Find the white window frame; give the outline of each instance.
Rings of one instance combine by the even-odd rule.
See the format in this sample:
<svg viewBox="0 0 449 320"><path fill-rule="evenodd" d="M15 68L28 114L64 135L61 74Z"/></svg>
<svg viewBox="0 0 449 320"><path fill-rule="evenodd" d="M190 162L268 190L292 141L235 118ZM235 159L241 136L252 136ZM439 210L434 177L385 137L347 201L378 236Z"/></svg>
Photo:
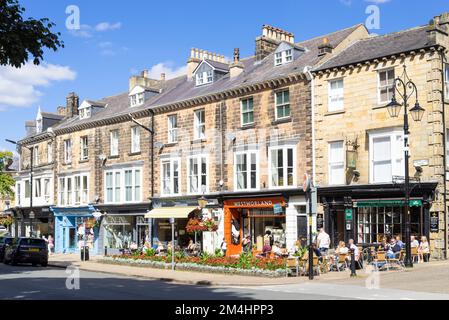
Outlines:
<svg viewBox="0 0 449 320"><path fill-rule="evenodd" d="M131 128L131 153L140 153L141 151L140 139L141 135L141 131L139 126L135 126Z"/></svg>
<svg viewBox="0 0 449 320"><path fill-rule="evenodd" d="M196 86L199 86L211 83L214 81L214 70L210 69L210 70L202 72L198 72L196 75Z"/></svg>
<svg viewBox="0 0 449 320"><path fill-rule="evenodd" d="M404 138L402 129L391 129L389 130L381 130L374 132L369 132L369 148L370 170L370 183L385 183L392 182L392 179L387 181L374 181L374 140L383 138L388 137L390 138L390 144L391 152L390 150L391 176L404 176Z"/></svg>
<svg viewBox="0 0 449 320"><path fill-rule="evenodd" d="M39 166L39 148L38 146L34 146L33 149L33 166Z"/></svg>
<svg viewBox="0 0 449 320"><path fill-rule="evenodd" d="M37 133L41 133L43 129L43 119L41 118L39 119L37 119L36 122L36 131Z"/></svg>
<svg viewBox="0 0 449 320"><path fill-rule="evenodd" d="M34 190L33 190L35 199L36 198L41 198L42 196L42 179L40 178L35 178L33 182L34 186Z"/></svg>
<svg viewBox="0 0 449 320"><path fill-rule="evenodd" d="M293 60L293 49L291 48L286 50L285 50L275 53L274 59L275 59L274 63L276 67L277 66L292 62Z"/></svg>
<svg viewBox="0 0 449 320"><path fill-rule="evenodd" d="M289 89L285 90L275 92L275 118L276 120L287 119L291 117L290 93ZM285 114L285 108L288 107L289 109L289 113L287 116L279 117L278 116L278 108L283 108ZM282 100L283 100L281 104L278 104L278 94L282 94ZM288 92L289 99L287 103L285 101L285 92Z"/></svg>
<svg viewBox="0 0 449 320"><path fill-rule="evenodd" d="M88 204L89 186L89 172L83 172L85 173L74 174L63 176L58 177L58 205L63 206L83 206ZM70 194L68 188L69 182L70 180L71 187ZM81 185L77 186L77 181L79 179ZM77 201L78 196L80 201ZM84 180L86 183L85 185Z"/></svg>
<svg viewBox="0 0 449 320"><path fill-rule="evenodd" d="M240 105L241 125L241 127L251 125L255 123L254 110L254 101L253 97L250 97L242 99L241 98ZM253 115L253 120L252 122L244 123L244 116L243 118L244 113L252 113ZM252 100L252 111L243 111L244 101L247 101L248 105L250 100L251 102Z"/></svg>
<svg viewBox="0 0 449 320"><path fill-rule="evenodd" d="M380 105L384 105L392 101L390 100L392 99L387 99L387 101L382 101L381 95L381 91L384 89L389 89L393 87L394 83L394 80L396 76L396 73L394 68L390 68L386 69L378 70L377 74L378 88L378 104ZM383 86L381 86L381 74L385 72L388 77L388 73L391 72L392 70L394 74L393 77L393 83ZM387 76L387 84L390 79L389 80ZM394 90L394 89L395 88L391 89Z"/></svg>
<svg viewBox="0 0 449 320"><path fill-rule="evenodd" d="M17 206L21 206L21 195L22 197L21 190L21 182L17 182L16 185L16 192Z"/></svg>
<svg viewBox="0 0 449 320"><path fill-rule="evenodd" d="M196 140L200 140L205 139L206 135L205 134L205 120L206 118L205 113L205 109L202 109L194 111L194 139ZM203 118L204 122L201 121L201 114L203 114Z"/></svg>
<svg viewBox="0 0 449 320"><path fill-rule="evenodd" d="M260 175L259 154L259 150L247 150L245 151L236 151L234 154L234 164L233 168L234 172L233 176L234 178L234 191L256 191L260 189ZM247 188L238 188L238 182L237 184L238 179L237 174L237 157L240 155L246 155L247 159L246 175L247 183ZM251 157L252 153L256 155L256 184L255 188L251 188Z"/></svg>
<svg viewBox="0 0 449 320"><path fill-rule="evenodd" d="M187 157L187 194L201 194L203 193L201 181L204 174L202 171L202 164L204 159L206 166L206 170L205 174L206 182L204 192L207 193L209 192L209 159L208 155L202 154ZM197 179L197 190L192 190L191 185L191 177L192 179L191 170L191 160L196 160L198 168Z"/></svg>
<svg viewBox="0 0 449 320"><path fill-rule="evenodd" d="M115 130L111 130L110 133L110 156L118 156L119 154L119 130L117 129Z"/></svg>
<svg viewBox="0 0 449 320"><path fill-rule="evenodd" d="M81 161L85 161L88 160L89 155L88 142L89 140L88 136L84 136L80 137L80 159Z"/></svg>
<svg viewBox="0 0 449 320"><path fill-rule="evenodd" d="M128 167L112 169L105 170L104 175L104 199L105 203L109 204L126 203L137 203L142 201L143 196L142 192L143 182L143 166L136 166L134 167ZM126 194L127 189L125 173L125 172L131 171L131 199L127 201ZM109 174L112 175L112 185L108 187L108 182L107 177ZM109 199L108 194L108 189L112 191L112 199ZM136 181L136 172L140 171L139 181ZM136 191L136 187L140 189L137 195ZM120 176L117 182L117 174ZM117 195L119 195L119 199L117 199Z"/></svg>
<svg viewBox="0 0 449 320"><path fill-rule="evenodd" d="M64 163L66 164L70 164L72 161L72 143L71 139L67 139L63 141L64 145Z"/></svg>
<svg viewBox="0 0 449 320"><path fill-rule="evenodd" d="M269 189L284 189L293 188L297 187L297 149L295 145L285 145L283 146L273 146L268 148L268 169ZM282 150L283 154L283 163L282 165L284 181L284 185L274 186L272 180L274 172L272 166L272 151ZM293 183L290 187L288 184L288 150L291 149L293 154Z"/></svg>
<svg viewBox="0 0 449 320"><path fill-rule="evenodd" d="M160 188L162 197L163 196L174 196L179 195L183 192L181 192L182 181L181 158L177 157L175 158L169 158L161 160L160 175L161 179ZM170 175L168 178L168 180L170 184L170 191L169 193L165 192L164 187L164 179L165 181L164 172L164 164L168 164L169 166L170 171ZM173 174L174 172L174 163L177 162L178 164L178 193L174 193L174 185L175 187Z"/></svg>
<svg viewBox="0 0 449 320"><path fill-rule="evenodd" d="M345 169L346 159L345 144L343 140L340 140L336 141L332 141L328 143L328 184L331 185L345 185L345 179L346 171ZM337 144L341 145L342 159L332 159L332 146ZM332 172L335 170L342 170L342 179L343 180L339 181L333 177Z"/></svg>
<svg viewBox="0 0 449 320"><path fill-rule="evenodd" d="M177 143L178 141L178 132L179 128L178 123L178 117L175 113L175 115L170 115L167 117L168 125L168 143ZM170 120L175 119L176 123L176 125L177 126L173 127L172 121Z"/></svg>
<svg viewBox="0 0 449 320"><path fill-rule="evenodd" d="M53 159L53 144L52 142L48 142L47 147L47 163L52 163Z"/></svg>
<svg viewBox="0 0 449 320"><path fill-rule="evenodd" d="M344 78L334 79L328 82L328 112L333 112L340 111L344 110L344 81ZM341 88L333 89L332 86L335 83L341 83L342 87ZM336 102L335 99L339 99Z"/></svg>
<svg viewBox="0 0 449 320"><path fill-rule="evenodd" d="M79 113L80 119L87 119L91 117L91 106L87 106L79 109Z"/></svg>

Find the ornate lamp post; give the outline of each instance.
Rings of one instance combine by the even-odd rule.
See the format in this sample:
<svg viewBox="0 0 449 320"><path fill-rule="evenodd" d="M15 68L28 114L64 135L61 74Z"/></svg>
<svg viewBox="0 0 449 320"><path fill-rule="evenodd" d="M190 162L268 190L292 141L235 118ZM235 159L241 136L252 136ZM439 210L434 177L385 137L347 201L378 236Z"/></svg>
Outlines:
<svg viewBox="0 0 449 320"><path fill-rule="evenodd" d="M409 165L409 121L408 117L409 111L414 122L419 122L422 120L425 110L420 105L418 99L418 91L416 85L408 76L405 64L404 66L404 71L401 77L397 77L394 81L392 89L393 89L393 94L392 101L387 106L389 114L393 118L397 118L401 110L402 106L404 106L404 122L403 126L404 136L404 151L405 177L404 182L405 204L404 216L405 222L405 236L406 254L404 263L406 267L413 267L413 264L411 256L410 213L409 203L410 201L410 188ZM409 101L415 94L415 105L409 110ZM396 98L396 93L402 98L403 102L399 103Z"/></svg>

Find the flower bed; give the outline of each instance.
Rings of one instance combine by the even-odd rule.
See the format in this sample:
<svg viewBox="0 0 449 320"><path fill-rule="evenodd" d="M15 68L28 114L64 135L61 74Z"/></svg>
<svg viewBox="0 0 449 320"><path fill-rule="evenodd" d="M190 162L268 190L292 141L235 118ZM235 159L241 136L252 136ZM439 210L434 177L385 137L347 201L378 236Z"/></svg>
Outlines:
<svg viewBox="0 0 449 320"><path fill-rule="evenodd" d="M234 274L270 277L286 277L286 267L285 260L281 259L272 260L263 258L256 258L243 255L238 258L209 256L197 257L177 257L175 260L175 269L178 270L204 272ZM135 256L130 255L126 256L115 256L105 257L99 262L103 263L155 268L164 269L171 269L171 256L157 256L137 255Z"/></svg>

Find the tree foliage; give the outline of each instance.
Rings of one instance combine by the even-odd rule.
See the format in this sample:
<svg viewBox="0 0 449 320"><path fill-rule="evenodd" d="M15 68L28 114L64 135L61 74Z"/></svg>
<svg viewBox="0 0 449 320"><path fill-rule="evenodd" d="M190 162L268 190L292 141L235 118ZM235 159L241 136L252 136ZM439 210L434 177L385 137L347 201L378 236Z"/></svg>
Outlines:
<svg viewBox="0 0 449 320"><path fill-rule="evenodd" d="M10 65L19 68L29 60L30 55L32 55L34 64L39 65L44 56L44 48L52 49L53 51L57 51L59 47L64 47L64 43L60 38L60 33L54 33L50 30L56 25L47 18L38 19L30 18L24 20L23 16L25 9L19 4L18 0L0 0L0 65Z"/></svg>
<svg viewBox="0 0 449 320"><path fill-rule="evenodd" d="M16 184L10 173L7 172L7 168L12 164L13 156L12 152L8 151L0 151L0 197L4 197L8 196L12 198L14 195L13 186Z"/></svg>

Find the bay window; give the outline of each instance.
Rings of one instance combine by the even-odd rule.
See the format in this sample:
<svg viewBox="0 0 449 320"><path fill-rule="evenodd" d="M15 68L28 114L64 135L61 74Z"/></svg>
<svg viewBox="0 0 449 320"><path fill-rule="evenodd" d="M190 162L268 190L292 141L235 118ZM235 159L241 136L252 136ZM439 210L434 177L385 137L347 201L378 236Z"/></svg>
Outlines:
<svg viewBox="0 0 449 320"><path fill-rule="evenodd" d="M69 206L73 205L77 206L84 205L88 204L88 173L81 174L74 175L59 177L58 200L59 205L63 206L67 205Z"/></svg>
<svg viewBox="0 0 449 320"><path fill-rule="evenodd" d="M337 141L333 142L330 142L328 146L328 181L329 185L341 185L345 184L345 164L344 145L344 141Z"/></svg>
<svg viewBox="0 0 449 320"><path fill-rule="evenodd" d="M207 157L203 155L193 156L188 159L188 193L198 193L203 192L203 185L204 187L204 192L206 192L208 186L207 179Z"/></svg>
<svg viewBox="0 0 449 320"><path fill-rule="evenodd" d="M370 179L371 183L393 182L393 176L404 176L403 134L402 130L393 131L381 130L383 131L375 132L370 134L370 160L371 164L370 169Z"/></svg>
<svg viewBox="0 0 449 320"><path fill-rule="evenodd" d="M171 159L163 160L161 166L162 177L162 181L161 188L162 186L161 195L175 195L180 194L180 161L177 157L176 159Z"/></svg>
<svg viewBox="0 0 449 320"><path fill-rule="evenodd" d="M235 176L234 177L234 188L237 190L254 190L258 189L258 182L259 178L258 171L258 158L257 151L250 151L248 152L238 152L235 154L234 167Z"/></svg>
<svg viewBox="0 0 449 320"><path fill-rule="evenodd" d="M136 202L141 201L142 195L141 196L142 174L141 175L142 170L139 166L135 168L115 169L109 170L105 172L105 177L106 203Z"/></svg>
<svg viewBox="0 0 449 320"><path fill-rule="evenodd" d="M292 187L296 185L296 167L295 163L296 158L295 153L296 147L275 147L270 149L269 156L269 164L270 162L269 173L270 180L269 184L271 188L288 187Z"/></svg>

